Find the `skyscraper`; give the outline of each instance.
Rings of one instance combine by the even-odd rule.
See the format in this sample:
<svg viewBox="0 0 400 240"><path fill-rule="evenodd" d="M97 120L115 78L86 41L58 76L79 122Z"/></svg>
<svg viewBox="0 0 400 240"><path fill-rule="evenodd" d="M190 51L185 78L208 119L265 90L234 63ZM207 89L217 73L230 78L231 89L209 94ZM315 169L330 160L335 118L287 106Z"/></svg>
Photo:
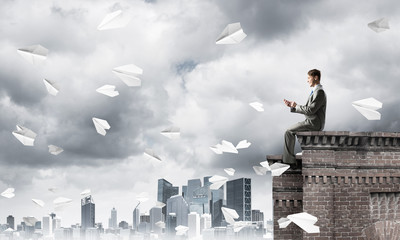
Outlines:
<svg viewBox="0 0 400 240"><path fill-rule="evenodd" d="M191 239L193 238L194 239L198 238L200 235L200 218L199 214L195 212L191 212L188 216L188 238Z"/></svg>
<svg viewBox="0 0 400 240"><path fill-rule="evenodd" d="M180 194L179 193L179 187L176 187L171 184L171 183L164 179L158 179L158 190L157 201L162 202L166 204L168 199L172 196ZM165 216L166 213L166 207L163 207L162 211Z"/></svg>
<svg viewBox="0 0 400 240"><path fill-rule="evenodd" d="M150 217L151 231L152 231L156 233L161 233L161 228L156 225L157 222L162 221L163 221L162 214L162 209L159 207L154 207L150 209Z"/></svg>
<svg viewBox="0 0 400 240"><path fill-rule="evenodd" d="M133 212L133 230L136 231L138 230L138 227L140 223L140 211L138 207L137 205Z"/></svg>
<svg viewBox="0 0 400 240"><path fill-rule="evenodd" d="M189 207L188 205L181 195L175 195L168 199L166 209L167 209L167 225L172 226L172 224L168 224L168 222L170 218L168 216L175 216L176 220L176 226L182 225L187 226L188 221Z"/></svg>
<svg viewBox="0 0 400 240"><path fill-rule="evenodd" d="M113 228L114 229L118 227L117 222L117 211L114 206L113 209L111 211L111 217L109 219L109 228Z"/></svg>
<svg viewBox="0 0 400 240"><path fill-rule="evenodd" d="M193 197L194 191L201 187L201 180L199 179L190 179L189 181L188 179L187 192L187 197L185 198L186 202L190 205L192 203L193 199Z"/></svg>
<svg viewBox="0 0 400 240"><path fill-rule="evenodd" d="M90 195L82 199L81 200L81 223L82 229L93 228L95 227L95 205L93 199L91 195Z"/></svg>
<svg viewBox="0 0 400 240"><path fill-rule="evenodd" d="M227 208L235 209L239 216L238 221L251 221L251 178L238 178L240 179L232 180L227 182Z"/></svg>
<svg viewBox="0 0 400 240"><path fill-rule="evenodd" d="M53 231L52 231L53 229L52 224L52 220L51 216L45 216L42 218L43 226L42 233L44 237L52 235Z"/></svg>
<svg viewBox="0 0 400 240"><path fill-rule="evenodd" d="M211 190L211 194L210 207L210 213L212 217L212 227L220 227L222 223L222 219L223 215L221 208L223 206L224 200L224 186L223 186L217 190Z"/></svg>
<svg viewBox="0 0 400 240"><path fill-rule="evenodd" d="M15 228L14 217L11 215L10 214L7 218L7 223L9 228L11 228L15 230L14 226Z"/></svg>

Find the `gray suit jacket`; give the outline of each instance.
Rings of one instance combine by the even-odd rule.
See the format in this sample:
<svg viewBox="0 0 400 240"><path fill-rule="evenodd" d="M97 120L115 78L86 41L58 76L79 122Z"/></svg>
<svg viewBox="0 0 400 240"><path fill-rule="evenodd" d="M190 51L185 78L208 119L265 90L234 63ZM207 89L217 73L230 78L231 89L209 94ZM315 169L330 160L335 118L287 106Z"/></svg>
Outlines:
<svg viewBox="0 0 400 240"><path fill-rule="evenodd" d="M321 85L317 85L315 91L309 97L305 105L298 105L294 108L291 108L291 112L294 112L304 114L306 118L305 123L310 125L314 128L318 130L323 130L325 123L326 108L327 102L327 98L325 93Z"/></svg>

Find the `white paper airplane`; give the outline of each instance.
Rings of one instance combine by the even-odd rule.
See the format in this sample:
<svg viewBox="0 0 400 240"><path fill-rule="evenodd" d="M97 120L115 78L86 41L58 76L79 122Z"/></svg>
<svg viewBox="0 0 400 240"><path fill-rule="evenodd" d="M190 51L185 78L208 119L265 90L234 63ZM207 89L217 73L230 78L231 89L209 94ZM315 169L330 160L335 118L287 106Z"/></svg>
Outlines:
<svg viewBox="0 0 400 240"><path fill-rule="evenodd" d="M237 23L228 24L216 41L216 44L235 44L239 43L247 36L243 31L239 22Z"/></svg>
<svg viewBox="0 0 400 240"><path fill-rule="evenodd" d="M97 29L100 30L116 29L125 27L129 22L130 21L130 17L122 12L122 10L118 10L116 11L111 13L106 15L106 16L98 26Z"/></svg>
<svg viewBox="0 0 400 240"><path fill-rule="evenodd" d="M47 90L51 95L56 96L58 94L59 90L59 89L58 85L54 82L47 79L43 79L43 81Z"/></svg>
<svg viewBox="0 0 400 240"><path fill-rule="evenodd" d="M279 228L286 228L292 221L290 219L286 218L281 218L278 220Z"/></svg>
<svg viewBox="0 0 400 240"><path fill-rule="evenodd" d="M177 237L178 236L185 235L185 234L188 230L189 228L186 226L180 225L175 228L176 232Z"/></svg>
<svg viewBox="0 0 400 240"><path fill-rule="evenodd" d="M238 219L239 217L239 216L236 211L236 210L228 208L222 207L221 208L222 212L227 223L232 224L230 225L234 225L235 224L235 220L233 219Z"/></svg>
<svg viewBox="0 0 400 240"><path fill-rule="evenodd" d="M119 92L114 90L116 89L114 88L117 88L113 85L105 85L101 87L97 89L96 88L96 92L103 94L110 97L114 97L119 95Z"/></svg>
<svg viewBox="0 0 400 240"><path fill-rule="evenodd" d="M275 176L279 176L283 174L284 172L290 168L290 165L286 164L278 163L277 162L273 164L270 167L268 161L264 161L259 164L263 167L257 166L253 166L253 168L257 175L265 175L267 171L271 171L271 175L274 177Z"/></svg>
<svg viewBox="0 0 400 240"><path fill-rule="evenodd" d="M138 196L137 194L136 200L140 202L145 202L149 200L149 196L148 192L144 192L140 193Z"/></svg>
<svg viewBox="0 0 400 240"><path fill-rule="evenodd" d="M48 145L49 150L48 150L50 154L55 155L57 155L64 151L62 148L54 145Z"/></svg>
<svg viewBox="0 0 400 240"><path fill-rule="evenodd" d="M45 203L41 200L37 199L32 199L33 202L37 205L41 207L44 207Z"/></svg>
<svg viewBox="0 0 400 240"><path fill-rule="evenodd" d="M31 217L23 217L23 221L25 222L26 226L35 226L35 224L38 220L34 217L30 216Z"/></svg>
<svg viewBox="0 0 400 240"><path fill-rule="evenodd" d="M180 137L180 128L178 127L171 126L173 127L170 127L162 131L161 134L166 137L170 139L179 139Z"/></svg>
<svg viewBox="0 0 400 240"><path fill-rule="evenodd" d="M115 74L128 86L131 87L141 86L141 80L138 76L143 74L143 70L137 66L133 64L128 64L130 65L126 65L114 68L112 71Z"/></svg>
<svg viewBox="0 0 400 240"><path fill-rule="evenodd" d="M221 149L224 152L235 153L237 154L238 152L234 145L230 142L225 140L222 140Z"/></svg>
<svg viewBox="0 0 400 240"><path fill-rule="evenodd" d="M230 168L225 168L224 171L230 176L234 176L235 170L236 169Z"/></svg>
<svg viewBox="0 0 400 240"><path fill-rule="evenodd" d="M83 198L88 196L91 195L91 190L90 189L86 189L80 193L81 197Z"/></svg>
<svg viewBox="0 0 400 240"><path fill-rule="evenodd" d="M381 114L375 110L382 108L382 103L377 100L374 98L366 98L368 99L363 99L352 103L353 107L354 107L365 117L369 120L380 120L381 118Z"/></svg>
<svg viewBox="0 0 400 240"><path fill-rule="evenodd" d="M23 145L28 146L34 146L34 142L37 135L36 133L35 133L31 130L25 127L18 125L16 125L17 130L12 132L12 133Z"/></svg>
<svg viewBox="0 0 400 240"><path fill-rule="evenodd" d="M63 197L60 197L56 198L53 202L53 203L56 209L61 209L66 206L70 204L71 202L72 204L72 199L67 198Z"/></svg>
<svg viewBox="0 0 400 240"><path fill-rule="evenodd" d="M96 129L97 133L104 136L106 135L106 130L110 129L110 127L109 123L105 120L93 117L92 120Z"/></svg>
<svg viewBox="0 0 400 240"><path fill-rule="evenodd" d="M146 148L144 152L144 155L146 159L151 160L155 160L162 161L162 160L159 156L158 157L152 149L148 148Z"/></svg>
<svg viewBox="0 0 400 240"><path fill-rule="evenodd" d="M253 166L253 168L256 174L259 175L266 175L267 169L267 168L260 166Z"/></svg>
<svg viewBox="0 0 400 240"><path fill-rule="evenodd" d="M228 178L217 175L212 176L209 180L212 184L210 185L210 189L213 190L217 190L227 182Z"/></svg>
<svg viewBox="0 0 400 240"><path fill-rule="evenodd" d="M11 228L7 228L4 232L9 233L13 232L15 230Z"/></svg>
<svg viewBox="0 0 400 240"><path fill-rule="evenodd" d="M382 18L375 21L368 23L368 27L374 31L378 33L382 32L386 30L390 29L389 24L388 18Z"/></svg>
<svg viewBox="0 0 400 240"><path fill-rule="evenodd" d="M15 189L13 188L7 188L6 190L1 193L1 197L2 196L6 198L12 198L16 195L14 193Z"/></svg>
<svg viewBox="0 0 400 240"><path fill-rule="evenodd" d="M217 145L209 147L214 153L219 154L223 154L223 152L218 145L219 145L221 144L217 144Z"/></svg>
<svg viewBox="0 0 400 240"><path fill-rule="evenodd" d="M285 228L292 222L299 226L301 228L308 233L319 233L320 231L319 227L314 225L318 220L317 217L311 215L305 212L301 212L303 213L292 214L287 216L287 218L282 218L278 220L278 222L280 226L280 228ZM290 221L288 224L288 220Z"/></svg>
<svg viewBox="0 0 400 240"><path fill-rule="evenodd" d="M31 45L33 46L29 46L18 49L17 52L25 59L31 63L35 65L37 65L41 63L47 58L48 51L49 50L40 45Z"/></svg>
<svg viewBox="0 0 400 240"><path fill-rule="evenodd" d="M253 102L248 104L255 109L255 110L259 112L263 112L264 111L263 104L258 102Z"/></svg>
<svg viewBox="0 0 400 240"><path fill-rule="evenodd" d="M155 223L156 226L160 228L165 228L166 225L165 222L159 221Z"/></svg>
<svg viewBox="0 0 400 240"><path fill-rule="evenodd" d="M242 149L247 148L252 144L246 140L243 140L241 141L237 144L236 149Z"/></svg>
<svg viewBox="0 0 400 240"><path fill-rule="evenodd" d="M166 206L166 204L162 202L157 201L156 203L156 207L158 207L162 208Z"/></svg>

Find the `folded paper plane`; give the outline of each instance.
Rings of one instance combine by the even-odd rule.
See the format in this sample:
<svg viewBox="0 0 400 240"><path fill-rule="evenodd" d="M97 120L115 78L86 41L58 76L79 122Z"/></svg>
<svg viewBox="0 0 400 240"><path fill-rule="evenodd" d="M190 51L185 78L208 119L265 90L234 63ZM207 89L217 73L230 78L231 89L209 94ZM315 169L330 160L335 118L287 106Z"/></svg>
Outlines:
<svg viewBox="0 0 400 240"><path fill-rule="evenodd" d="M162 202L158 201L156 203L156 207L161 207L162 208L166 206L166 204Z"/></svg>
<svg viewBox="0 0 400 240"><path fill-rule="evenodd" d="M180 225L175 228L176 232L176 235L179 236L185 235L185 233L190 229L186 226Z"/></svg>
<svg viewBox="0 0 400 240"><path fill-rule="evenodd" d="M389 24L388 18L383 18L379 19L370 23L368 23L368 27L374 31L378 33L382 32L386 30L390 29Z"/></svg>
<svg viewBox="0 0 400 240"><path fill-rule="evenodd" d="M210 148L214 153L219 154L223 154L223 152L218 145L220 144L213 146L210 147Z"/></svg>
<svg viewBox="0 0 400 240"><path fill-rule="evenodd" d="M38 223L38 220L34 217L23 217L23 221L25 222L26 226L30 226L34 227L37 221Z"/></svg>
<svg viewBox="0 0 400 240"><path fill-rule="evenodd" d="M106 15L106 16L98 26L97 29L100 30L116 29L125 27L129 22L130 20L129 16L123 13L122 10L118 10L116 11L111 13Z"/></svg>
<svg viewBox="0 0 400 240"><path fill-rule="evenodd" d="M37 65L41 63L47 58L48 51L49 50L40 45L31 45L33 46L29 46L18 49L17 52L25 59L31 63L35 65Z"/></svg>
<svg viewBox="0 0 400 240"><path fill-rule="evenodd" d="M148 192L143 192L139 194L136 198L137 201L141 202L145 202L149 200L149 196Z"/></svg>
<svg viewBox="0 0 400 240"><path fill-rule="evenodd" d="M225 168L224 171L230 176L234 176L235 170L236 169L230 168Z"/></svg>
<svg viewBox="0 0 400 240"><path fill-rule="evenodd" d="M92 118L92 120L96 129L97 133L99 133L99 134L104 136L106 135L106 131L104 131L110 129L110 127L109 123L105 120L97 118Z"/></svg>
<svg viewBox="0 0 400 240"><path fill-rule="evenodd" d="M59 89L58 85L54 82L47 79L43 79L43 81L47 90L51 95L56 96L58 94L59 90Z"/></svg>
<svg viewBox="0 0 400 240"><path fill-rule="evenodd" d="M235 153L237 154L238 152L234 145L230 142L225 140L222 140L222 144L220 145L220 149L224 152Z"/></svg>
<svg viewBox="0 0 400 240"><path fill-rule="evenodd" d="M236 149L242 149L247 148L252 144L246 140L243 140L241 141L237 144Z"/></svg>
<svg viewBox="0 0 400 240"><path fill-rule="evenodd" d="M35 133L31 130L25 127L18 125L16 125L17 130L12 132L12 133L23 145L28 146L34 146L34 142L37 135L36 133Z"/></svg>
<svg viewBox="0 0 400 240"><path fill-rule="evenodd" d="M53 155L57 155L64 151L62 148L54 145L48 145L49 150L49 154L50 153Z"/></svg>
<svg viewBox="0 0 400 240"><path fill-rule="evenodd" d="M253 166L253 168L257 175L265 175L267 171L271 171L271 175L274 176L279 176L283 174L284 172L290 168L290 165L286 164L279 163L275 163L270 166L269 165L268 161L264 161L260 163L261 167L259 166Z"/></svg>
<svg viewBox="0 0 400 240"><path fill-rule="evenodd" d="M267 169L267 168L260 166L253 166L253 168L256 174L259 175L266 175Z"/></svg>
<svg viewBox="0 0 400 240"><path fill-rule="evenodd" d="M319 227L314 224L318 221L317 217L311 215L305 212L301 212L303 213L292 214L287 216L287 218L282 218L278 220L279 226L281 228L285 228L292 222L299 226L301 228L308 233L319 233L320 231Z"/></svg>
<svg viewBox="0 0 400 240"><path fill-rule="evenodd" d="M380 120L381 118L381 114L375 110L382 108L382 103L377 100L373 98L366 98L368 99L363 99L352 103L353 107L360 112L363 116L369 120Z"/></svg>
<svg viewBox="0 0 400 240"><path fill-rule="evenodd" d="M90 195L91 195L91 190L90 189L86 189L80 193L81 197L84 198L82 197L86 197Z"/></svg>
<svg viewBox="0 0 400 240"><path fill-rule="evenodd" d="M6 190L1 193L1 197L2 196L6 198L12 198L16 195L14 193L15 189L13 188L7 188Z"/></svg>
<svg viewBox="0 0 400 240"><path fill-rule="evenodd" d="M96 92L103 94L110 97L114 97L119 95L119 92L114 90L116 89L114 88L117 88L113 85L105 85L101 87L97 89L96 88Z"/></svg>
<svg viewBox="0 0 400 240"><path fill-rule="evenodd" d="M222 186L228 181L228 178L217 175L212 176L209 180L212 184L210 185L210 189L213 190L217 190Z"/></svg>
<svg viewBox="0 0 400 240"><path fill-rule="evenodd" d="M253 102L248 104L255 109L255 110L259 112L263 112L264 111L263 104L262 104L258 102Z"/></svg>
<svg viewBox="0 0 400 240"><path fill-rule="evenodd" d="M165 228L166 225L165 222L159 221L155 223L156 226L160 228Z"/></svg>
<svg viewBox="0 0 400 240"><path fill-rule="evenodd" d="M162 131L161 134L166 137L170 139L179 139L180 137L180 128L176 127L172 127L174 126L170 127Z"/></svg>
<svg viewBox="0 0 400 240"><path fill-rule="evenodd" d="M72 199L67 198L63 197L60 197L56 198L53 202L53 203L56 209L63 209L61 208L68 206L71 202L72 204Z"/></svg>
<svg viewBox="0 0 400 240"><path fill-rule="evenodd" d="M155 160L162 161L162 160L159 156L158 157L152 149L148 148L146 150L145 148L144 155L145 157L150 160Z"/></svg>
<svg viewBox="0 0 400 240"><path fill-rule="evenodd" d="M239 22L237 23L228 24L216 41L216 44L235 44L239 43L247 36L243 31Z"/></svg>
<svg viewBox="0 0 400 240"><path fill-rule="evenodd" d="M238 212L237 214L236 210L228 208L222 207L221 206L221 210L227 223L232 224L230 225L234 225L235 224L235 220L233 219L238 219L239 217Z"/></svg>
<svg viewBox="0 0 400 240"><path fill-rule="evenodd" d="M138 77L143 74L143 70L137 66L133 64L128 64L130 65L126 65L114 68L112 71L115 74L128 86L131 87L141 86L141 79Z"/></svg>
<svg viewBox="0 0 400 240"><path fill-rule="evenodd" d="M41 207L44 207L45 203L41 200L37 199L32 199L32 203L33 202L37 205Z"/></svg>

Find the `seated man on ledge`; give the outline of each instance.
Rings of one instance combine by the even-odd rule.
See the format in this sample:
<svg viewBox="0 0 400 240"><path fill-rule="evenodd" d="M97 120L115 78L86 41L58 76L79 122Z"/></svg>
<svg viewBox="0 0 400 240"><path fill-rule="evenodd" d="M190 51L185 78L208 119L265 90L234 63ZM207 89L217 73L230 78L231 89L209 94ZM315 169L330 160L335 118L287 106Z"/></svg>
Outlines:
<svg viewBox="0 0 400 240"><path fill-rule="evenodd" d="M292 169L298 168L296 158L294 153L295 141L295 133L302 131L319 131L323 130L325 123L325 117L327 100L326 95L321 84L320 83L321 75L320 71L316 69L313 69L308 72L308 77L307 81L312 90L305 105L299 105L295 102L284 99L284 102L286 106L290 107L291 112L294 112L304 114L306 119L305 120L294 125L287 129L285 133L285 141L283 159L283 163L290 164Z"/></svg>

